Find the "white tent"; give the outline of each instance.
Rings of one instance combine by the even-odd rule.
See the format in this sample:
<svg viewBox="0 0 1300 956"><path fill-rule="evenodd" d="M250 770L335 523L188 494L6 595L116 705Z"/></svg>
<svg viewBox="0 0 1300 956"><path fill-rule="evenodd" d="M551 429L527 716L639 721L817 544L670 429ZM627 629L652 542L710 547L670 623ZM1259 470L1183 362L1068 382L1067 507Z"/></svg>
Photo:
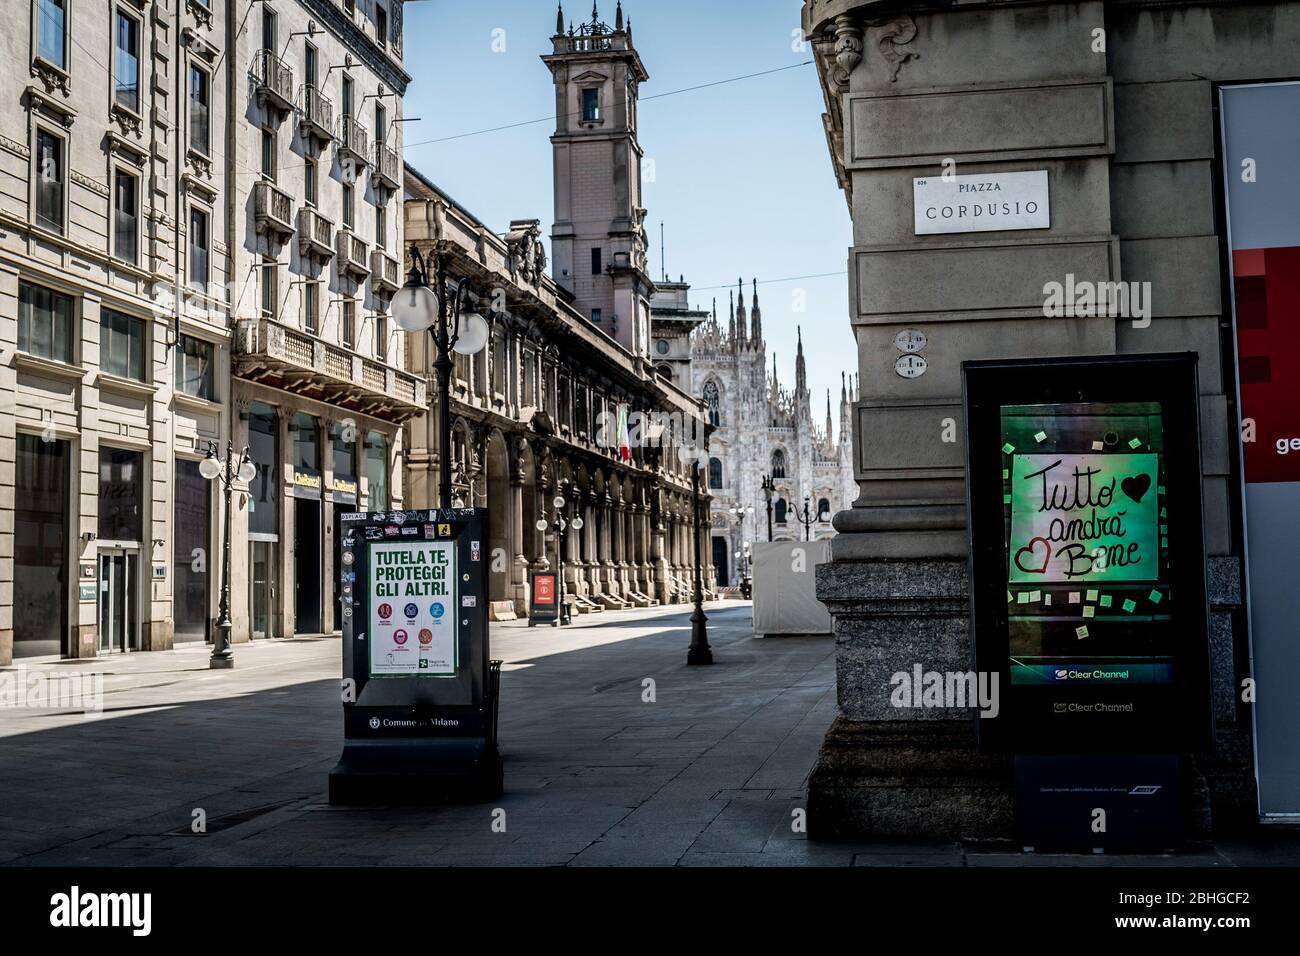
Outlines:
<svg viewBox="0 0 1300 956"><path fill-rule="evenodd" d="M756 542L751 546L753 575L753 615L755 636L831 634L831 614L815 595L816 566L830 559L829 540L809 541Z"/></svg>

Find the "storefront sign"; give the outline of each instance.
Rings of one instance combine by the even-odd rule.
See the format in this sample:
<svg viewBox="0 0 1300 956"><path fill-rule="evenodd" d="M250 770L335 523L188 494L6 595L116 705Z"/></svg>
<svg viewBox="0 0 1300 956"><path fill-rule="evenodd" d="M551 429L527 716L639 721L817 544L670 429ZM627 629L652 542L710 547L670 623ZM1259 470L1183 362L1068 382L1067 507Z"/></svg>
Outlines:
<svg viewBox="0 0 1300 956"><path fill-rule="evenodd" d="M96 600L96 584L81 584L79 587L79 601L84 602L92 602Z"/></svg>
<svg viewBox="0 0 1300 956"><path fill-rule="evenodd" d="M295 468L293 475L293 492L296 497L321 498L322 480L320 474L306 469Z"/></svg>
<svg viewBox="0 0 1300 956"><path fill-rule="evenodd" d="M914 178L914 230L916 235L963 233L989 231L1046 229L1050 227L1050 212L1047 170Z"/></svg>
<svg viewBox="0 0 1300 956"><path fill-rule="evenodd" d="M335 501L348 504L355 504L358 490L358 484L355 480L351 480L336 476L332 478L331 487L332 494Z"/></svg>
<svg viewBox="0 0 1300 956"><path fill-rule="evenodd" d="M972 617L978 672L998 673L1005 696L996 718L979 721L982 747L1027 753L1173 752L1203 741L1209 730L1208 657L1195 356L1181 355L964 363L967 406Z"/></svg>
<svg viewBox="0 0 1300 956"><path fill-rule="evenodd" d="M559 614L558 576L552 571L534 571L531 575L531 582L529 612L529 625L554 623Z"/></svg>

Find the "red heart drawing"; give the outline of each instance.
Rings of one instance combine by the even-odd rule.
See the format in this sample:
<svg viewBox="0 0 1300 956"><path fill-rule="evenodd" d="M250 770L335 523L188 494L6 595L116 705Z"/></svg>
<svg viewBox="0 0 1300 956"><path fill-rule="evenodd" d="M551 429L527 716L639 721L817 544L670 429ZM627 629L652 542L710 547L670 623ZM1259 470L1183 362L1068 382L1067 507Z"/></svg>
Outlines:
<svg viewBox="0 0 1300 956"><path fill-rule="evenodd" d="M1044 574L1051 559L1052 549L1050 542L1045 537L1034 537L1028 542L1027 546L1018 550L1014 557L1015 564L1022 572ZM1036 542L1042 542L1046 550L1040 567L1027 567L1021 563L1021 556L1027 554L1033 556L1036 552Z"/></svg>

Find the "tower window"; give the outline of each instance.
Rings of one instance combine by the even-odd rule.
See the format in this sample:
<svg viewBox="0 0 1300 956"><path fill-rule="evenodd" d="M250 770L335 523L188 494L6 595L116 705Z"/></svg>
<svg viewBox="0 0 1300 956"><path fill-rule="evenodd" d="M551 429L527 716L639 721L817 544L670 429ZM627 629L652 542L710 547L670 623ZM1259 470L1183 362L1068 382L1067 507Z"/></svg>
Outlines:
<svg viewBox="0 0 1300 956"><path fill-rule="evenodd" d="M592 275L597 275L601 274L602 268L602 250L598 247L591 248L591 269Z"/></svg>
<svg viewBox="0 0 1300 956"><path fill-rule="evenodd" d="M600 113L600 103L599 88L589 88L581 90L582 122L599 122L601 118Z"/></svg>
<svg viewBox="0 0 1300 956"><path fill-rule="evenodd" d="M596 308L591 310L591 321L596 324L600 324L602 317L602 309Z"/></svg>

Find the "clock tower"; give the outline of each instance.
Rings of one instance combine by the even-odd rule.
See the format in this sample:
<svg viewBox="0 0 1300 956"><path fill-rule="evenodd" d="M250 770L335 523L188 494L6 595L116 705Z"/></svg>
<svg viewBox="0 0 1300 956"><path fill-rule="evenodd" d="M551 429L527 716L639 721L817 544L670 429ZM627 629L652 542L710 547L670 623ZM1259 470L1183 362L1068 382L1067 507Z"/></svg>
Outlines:
<svg viewBox="0 0 1300 956"><path fill-rule="evenodd" d="M551 238L555 282L572 294L574 307L594 324L638 357L649 353L650 298L655 288L647 270L647 248L641 192L642 151L637 139L637 102L639 85L649 77L633 45L630 19L625 23L620 1L612 27L601 19L594 3L590 21L566 27L562 7L558 10L552 53L541 57L553 74L556 99L556 127L551 139L553 148L555 214Z"/></svg>

